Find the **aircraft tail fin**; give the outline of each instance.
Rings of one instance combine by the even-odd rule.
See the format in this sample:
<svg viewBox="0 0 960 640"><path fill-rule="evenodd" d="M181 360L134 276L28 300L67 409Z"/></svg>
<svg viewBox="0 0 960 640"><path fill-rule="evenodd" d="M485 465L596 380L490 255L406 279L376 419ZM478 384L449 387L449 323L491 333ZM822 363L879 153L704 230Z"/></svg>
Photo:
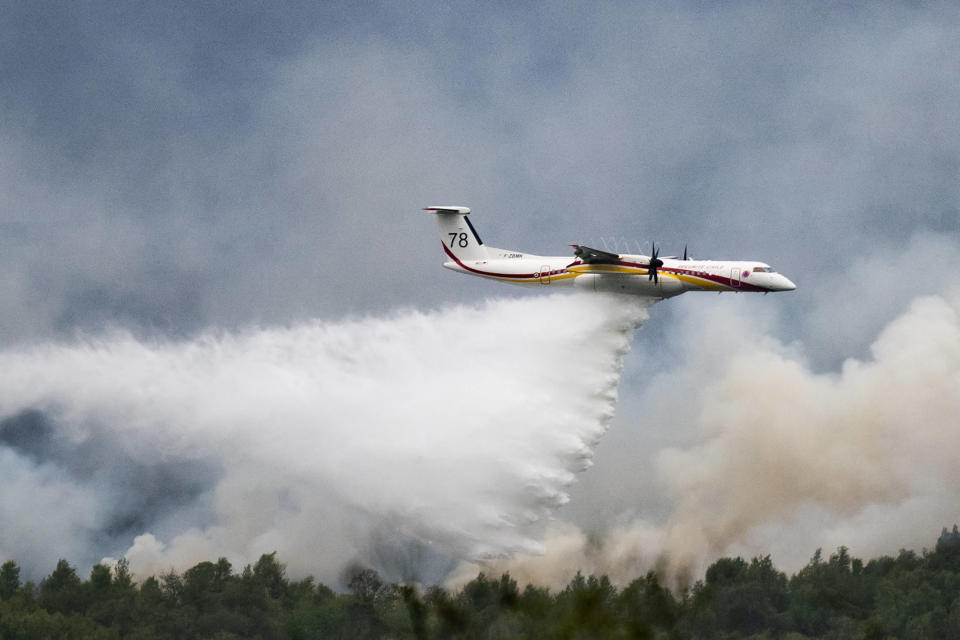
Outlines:
<svg viewBox="0 0 960 640"><path fill-rule="evenodd" d="M488 248L483 243L467 216L470 212L469 207L457 206L431 206L423 209L435 213L440 233L440 237L446 252L449 256L457 260L482 260L489 256Z"/></svg>

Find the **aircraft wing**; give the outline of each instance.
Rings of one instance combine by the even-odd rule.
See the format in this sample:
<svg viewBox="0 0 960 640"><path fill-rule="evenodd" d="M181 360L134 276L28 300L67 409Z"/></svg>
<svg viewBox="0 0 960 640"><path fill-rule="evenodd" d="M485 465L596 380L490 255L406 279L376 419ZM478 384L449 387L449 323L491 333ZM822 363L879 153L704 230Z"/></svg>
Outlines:
<svg viewBox="0 0 960 640"><path fill-rule="evenodd" d="M604 261L619 261L620 255L580 245L574 244L574 255L585 263L590 263Z"/></svg>

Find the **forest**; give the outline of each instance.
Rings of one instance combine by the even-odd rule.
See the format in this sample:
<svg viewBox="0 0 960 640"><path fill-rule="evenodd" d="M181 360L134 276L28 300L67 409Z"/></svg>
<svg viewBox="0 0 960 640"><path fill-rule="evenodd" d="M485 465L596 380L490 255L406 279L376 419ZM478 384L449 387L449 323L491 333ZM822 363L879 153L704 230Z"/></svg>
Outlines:
<svg viewBox="0 0 960 640"><path fill-rule="evenodd" d="M519 584L508 575L492 576L481 574L458 590L386 583L371 569L356 567L345 574L346 589L340 593L309 578L291 581L273 552L236 572L226 559L200 563L180 574L171 572L136 583L124 560L112 567L96 564L85 581L66 560L60 560L51 574L38 583L22 582L17 562L8 559L0 568L0 639L66 638L207 639L255 638L330 639L456 639L737 638L800 640L807 638L855 639L916 638L960 639L960 533L955 525L951 531L944 529L932 550L912 551L861 561L842 546L825 559L819 549L804 568L790 577L775 568L769 556L751 558L721 558L711 565L701 580L675 594L655 572L646 573L620 589L606 577L577 575L560 591Z"/></svg>

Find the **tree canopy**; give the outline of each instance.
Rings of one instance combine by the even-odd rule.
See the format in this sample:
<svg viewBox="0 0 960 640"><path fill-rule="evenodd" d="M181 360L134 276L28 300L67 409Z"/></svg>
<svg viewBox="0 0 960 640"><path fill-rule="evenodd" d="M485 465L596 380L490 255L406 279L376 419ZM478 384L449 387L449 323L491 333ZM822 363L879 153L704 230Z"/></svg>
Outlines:
<svg viewBox="0 0 960 640"><path fill-rule="evenodd" d="M960 533L955 525L951 531L944 529L933 550L907 551L862 562L841 546L825 560L820 549L796 575L788 576L775 568L769 556L721 558L708 567L703 579L675 594L652 571L619 589L605 576L577 575L560 591L518 583L508 574L493 577L482 573L458 590L387 583L371 568L354 566L345 573L346 592L339 593L311 578L293 581L273 552L237 572L225 558L200 563L181 574L171 572L135 583L125 560L111 566L96 564L84 581L65 558L38 584L21 582L19 566L11 559L0 564L0 637L7 639L47 638L228 639L234 638L357 639L385 638L422 640L437 638L483 639L698 638L733 639L737 638L802 640L809 638L919 638L960 639Z"/></svg>

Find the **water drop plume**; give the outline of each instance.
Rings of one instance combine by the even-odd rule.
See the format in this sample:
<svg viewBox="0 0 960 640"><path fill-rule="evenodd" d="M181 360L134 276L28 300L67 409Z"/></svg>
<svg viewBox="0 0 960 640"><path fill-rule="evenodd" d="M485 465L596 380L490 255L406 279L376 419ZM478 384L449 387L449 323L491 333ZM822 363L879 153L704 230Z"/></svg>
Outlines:
<svg viewBox="0 0 960 640"><path fill-rule="evenodd" d="M10 349L0 353L0 454L7 462L0 473L0 556L15 557L42 572L64 554L90 563L105 555L126 555L136 573L144 574L225 556L239 565L275 549L292 573L331 579L356 558L374 564L383 547L412 540L429 551L412 555L473 559L542 549L538 536L555 508L565 503L576 472L585 468L613 413L622 358L647 311L640 301L599 296L559 295L487 302L432 311L400 311L387 316L208 334L188 341L144 341L124 333ZM27 533L51 522L58 527L38 540ZM27 509L27 495L42 497Z"/></svg>

